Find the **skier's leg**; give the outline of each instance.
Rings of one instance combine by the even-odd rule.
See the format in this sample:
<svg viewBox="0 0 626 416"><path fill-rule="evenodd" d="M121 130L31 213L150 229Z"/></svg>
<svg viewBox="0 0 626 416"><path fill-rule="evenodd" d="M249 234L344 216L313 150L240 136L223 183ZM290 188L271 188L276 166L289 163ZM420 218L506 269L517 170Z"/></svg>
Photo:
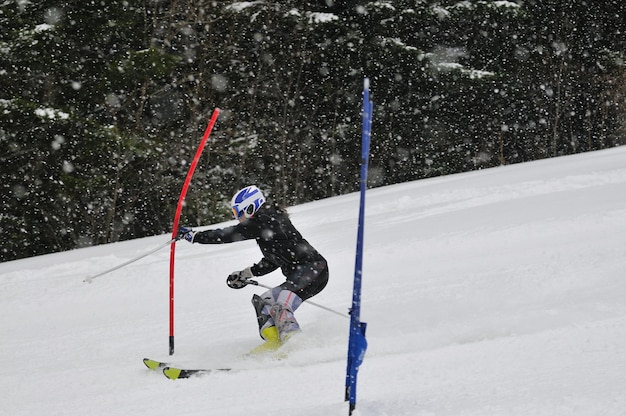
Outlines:
<svg viewBox="0 0 626 416"><path fill-rule="evenodd" d="M292 275L287 277L287 281L280 285L267 291L260 296L254 294L252 301L256 313L260 336L266 340L274 339L276 335L275 328L283 341L299 329L299 325L295 318L294 313L303 301L319 293L327 284L329 275L326 261L318 261L309 264L298 266Z"/></svg>
<svg viewBox="0 0 626 416"><path fill-rule="evenodd" d="M270 315L274 322L279 334L281 341L284 341L296 332L300 330L299 324L296 320L293 312L301 305L302 299L293 292L286 290L281 290L279 293L275 302L270 309Z"/></svg>
<svg viewBox="0 0 626 416"><path fill-rule="evenodd" d="M291 291L295 293L304 301L316 295L324 289L329 279L329 273L326 261L323 260L297 266L295 270L287 279L288 280L279 286L283 289Z"/></svg>
<svg viewBox="0 0 626 416"><path fill-rule="evenodd" d="M290 336L301 329L294 315L295 310L301 305L303 301L319 293L327 284L329 275L326 261L318 261L298 266L290 276L288 276L286 282L271 290L273 302L269 311L270 315L280 334L281 341L285 341Z"/></svg>
<svg viewBox="0 0 626 416"><path fill-rule="evenodd" d="M266 339L263 334L264 330L275 325L269 313L269 307L258 294L254 294L252 298L252 303L257 317L257 321L259 328L259 333L262 338Z"/></svg>
<svg viewBox="0 0 626 416"><path fill-rule="evenodd" d="M253 295L252 302L257 317L257 321L261 338L267 341L276 341L279 339L277 330L273 319L270 313L270 307L275 303L279 293L282 289L280 287L276 287L267 291L261 295Z"/></svg>

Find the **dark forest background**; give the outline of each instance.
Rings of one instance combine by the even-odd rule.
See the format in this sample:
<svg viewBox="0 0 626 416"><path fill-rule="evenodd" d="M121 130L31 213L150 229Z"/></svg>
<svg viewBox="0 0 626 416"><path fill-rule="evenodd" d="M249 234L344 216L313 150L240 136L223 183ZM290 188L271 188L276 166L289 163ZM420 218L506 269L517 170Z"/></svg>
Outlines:
<svg viewBox="0 0 626 416"><path fill-rule="evenodd" d="M228 202L235 189L255 183L271 198L288 206L358 190L362 78L369 77L374 105L369 186L377 186L617 146L626 144L626 7L621 0L605 1L312 1L248 2L181 0L98 0L48 1L0 0L0 145L2 200L0 227L3 239L0 261L169 232L180 191L190 163L214 107L223 110L193 178L180 223L195 226L225 220L229 215Z"/></svg>

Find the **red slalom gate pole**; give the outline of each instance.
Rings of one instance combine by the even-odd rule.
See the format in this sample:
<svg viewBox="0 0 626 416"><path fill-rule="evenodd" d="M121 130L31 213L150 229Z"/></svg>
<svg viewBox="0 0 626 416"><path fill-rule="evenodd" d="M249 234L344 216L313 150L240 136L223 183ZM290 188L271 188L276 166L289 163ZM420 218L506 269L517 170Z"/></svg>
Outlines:
<svg viewBox="0 0 626 416"><path fill-rule="evenodd" d="M220 108L216 108L213 113L208 125L205 131L189 169L184 183L181 192L178 202L173 224L172 235L172 242L170 248L170 263L169 296L170 317L169 340L169 356L174 354L174 284L175 248L178 237L178 230L179 220L184 202L190 182L195 170L202 152L220 112Z"/></svg>

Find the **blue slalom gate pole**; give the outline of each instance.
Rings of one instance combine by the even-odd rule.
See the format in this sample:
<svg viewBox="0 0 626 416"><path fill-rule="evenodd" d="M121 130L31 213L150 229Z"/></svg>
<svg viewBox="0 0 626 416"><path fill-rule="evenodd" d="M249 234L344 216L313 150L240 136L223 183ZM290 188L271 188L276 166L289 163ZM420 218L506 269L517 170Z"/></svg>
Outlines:
<svg viewBox="0 0 626 416"><path fill-rule="evenodd" d="M356 391L358 370L363 360L367 347L365 335L367 323L360 322L361 291L364 229L365 197L366 192L371 129L373 105L369 98L369 79L365 77L363 90L362 141L360 186L360 200L358 228L352 305L350 311L350 327L346 378L345 401L349 401L349 416L353 412L356 406Z"/></svg>

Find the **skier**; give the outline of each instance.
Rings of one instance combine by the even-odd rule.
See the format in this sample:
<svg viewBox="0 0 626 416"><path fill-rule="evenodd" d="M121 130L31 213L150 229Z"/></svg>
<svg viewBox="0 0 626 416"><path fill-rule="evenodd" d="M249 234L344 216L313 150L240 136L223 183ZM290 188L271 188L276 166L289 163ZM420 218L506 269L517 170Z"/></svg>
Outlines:
<svg viewBox="0 0 626 416"><path fill-rule="evenodd" d="M230 288L240 289L246 286L251 278L268 274L280 267L286 278L285 282L267 291L260 296L255 294L252 298L252 303L256 312L260 336L266 342L253 350L252 353L276 349L301 328L293 315L301 303L322 291L328 282L329 273L327 263L323 256L306 241L290 221L287 211L276 204L268 204L262 193L256 186L252 185L239 190L232 198L231 205L234 216L240 222L236 225L224 228L196 232L187 227L179 227L179 237L191 243L210 244L230 243L250 239L255 239L264 257L258 263L229 275L226 283Z"/></svg>

